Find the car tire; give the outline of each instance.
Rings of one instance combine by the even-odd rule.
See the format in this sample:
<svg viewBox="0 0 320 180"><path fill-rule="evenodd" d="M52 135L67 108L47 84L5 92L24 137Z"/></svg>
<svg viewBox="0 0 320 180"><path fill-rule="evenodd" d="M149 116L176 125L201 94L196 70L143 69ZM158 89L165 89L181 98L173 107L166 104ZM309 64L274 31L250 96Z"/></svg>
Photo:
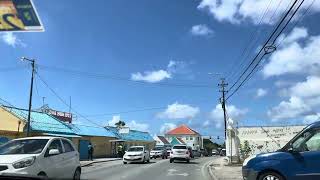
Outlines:
<svg viewBox="0 0 320 180"><path fill-rule="evenodd" d="M187 159L187 163L190 163L190 161L191 160Z"/></svg>
<svg viewBox="0 0 320 180"><path fill-rule="evenodd" d="M281 175L275 172L269 171L271 172L266 172L261 174L258 179L259 180L266 180L270 178L273 178L275 180L285 180Z"/></svg>
<svg viewBox="0 0 320 180"><path fill-rule="evenodd" d="M80 180L81 178L81 170L78 168L77 168L74 174L73 179L74 180Z"/></svg>
<svg viewBox="0 0 320 180"><path fill-rule="evenodd" d="M175 161L172 159L170 159L170 163L173 163Z"/></svg>
<svg viewBox="0 0 320 180"><path fill-rule="evenodd" d="M127 164L127 162L123 162L123 164Z"/></svg>
<svg viewBox="0 0 320 180"><path fill-rule="evenodd" d="M47 173L41 172L37 175L41 178L39 179L45 179L45 180L49 179L47 175L45 174Z"/></svg>
<svg viewBox="0 0 320 180"><path fill-rule="evenodd" d="M150 157L147 161L147 163L150 163Z"/></svg>
<svg viewBox="0 0 320 180"><path fill-rule="evenodd" d="M145 157L143 157L143 159L142 163L145 164L146 160L145 162Z"/></svg>

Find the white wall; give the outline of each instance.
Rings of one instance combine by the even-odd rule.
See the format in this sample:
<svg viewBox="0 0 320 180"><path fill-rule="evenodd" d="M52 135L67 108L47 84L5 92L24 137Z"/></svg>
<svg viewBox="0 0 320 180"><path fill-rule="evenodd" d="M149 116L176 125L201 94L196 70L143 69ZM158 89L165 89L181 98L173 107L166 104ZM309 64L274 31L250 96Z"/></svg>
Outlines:
<svg viewBox="0 0 320 180"><path fill-rule="evenodd" d="M294 136L302 130L305 126L280 126L276 127L241 127L237 129L238 133L237 137L243 145L244 141L248 141L250 146L252 150L252 154L257 154L265 152L272 152L277 150L284 146L287 142L291 140Z"/></svg>

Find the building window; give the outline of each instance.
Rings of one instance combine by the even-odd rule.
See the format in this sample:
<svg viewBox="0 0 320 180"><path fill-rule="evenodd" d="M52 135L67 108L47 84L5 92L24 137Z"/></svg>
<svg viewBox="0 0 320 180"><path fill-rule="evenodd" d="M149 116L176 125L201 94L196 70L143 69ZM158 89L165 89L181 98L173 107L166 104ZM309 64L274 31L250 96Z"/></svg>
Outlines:
<svg viewBox="0 0 320 180"><path fill-rule="evenodd" d="M189 138L190 137L186 136L186 140L189 140Z"/></svg>
<svg viewBox="0 0 320 180"><path fill-rule="evenodd" d="M193 137L190 136L190 140L193 140Z"/></svg>

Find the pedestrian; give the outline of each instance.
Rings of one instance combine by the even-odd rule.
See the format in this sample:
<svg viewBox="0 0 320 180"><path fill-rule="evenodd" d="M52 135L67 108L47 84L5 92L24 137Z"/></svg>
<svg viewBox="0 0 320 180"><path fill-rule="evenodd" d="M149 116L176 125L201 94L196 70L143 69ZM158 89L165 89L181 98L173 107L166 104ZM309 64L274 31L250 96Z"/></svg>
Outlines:
<svg viewBox="0 0 320 180"><path fill-rule="evenodd" d="M121 158L122 158L124 153L123 152L123 146L120 144L118 147L118 157Z"/></svg>
<svg viewBox="0 0 320 180"><path fill-rule="evenodd" d="M92 161L93 161L93 156L94 148L92 144L91 145L91 141L88 146L88 159Z"/></svg>

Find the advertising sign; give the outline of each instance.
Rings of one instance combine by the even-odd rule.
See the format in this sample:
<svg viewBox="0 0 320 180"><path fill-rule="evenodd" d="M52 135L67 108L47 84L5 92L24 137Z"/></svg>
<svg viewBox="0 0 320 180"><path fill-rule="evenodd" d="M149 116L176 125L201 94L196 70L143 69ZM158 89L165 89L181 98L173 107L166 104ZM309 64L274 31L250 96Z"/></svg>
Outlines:
<svg viewBox="0 0 320 180"><path fill-rule="evenodd" d="M39 18L35 8L33 4L32 0L0 0L0 32L3 31L20 31L24 32L33 31L31 32L40 31L44 31L44 29Z"/></svg>

